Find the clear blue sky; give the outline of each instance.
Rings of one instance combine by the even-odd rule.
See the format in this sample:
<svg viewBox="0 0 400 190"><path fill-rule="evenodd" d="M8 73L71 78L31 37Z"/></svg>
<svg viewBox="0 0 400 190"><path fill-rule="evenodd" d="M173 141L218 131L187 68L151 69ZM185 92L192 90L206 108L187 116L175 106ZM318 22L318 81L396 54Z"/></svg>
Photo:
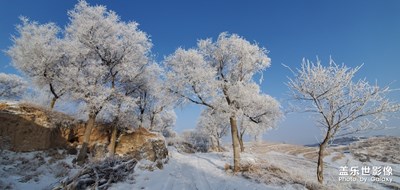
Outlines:
<svg viewBox="0 0 400 190"><path fill-rule="evenodd" d="M142 30L151 35L154 46L152 50L158 61L181 46L187 48L193 47L198 39L210 37L216 38L220 32L226 31L244 36L248 41L256 41L270 51L269 55L272 59L272 65L264 74L265 81L262 85L262 90L278 99L285 106L287 89L284 84L291 73L280 64L286 64L293 68L298 67L303 57L313 59L317 56L326 62L331 55L339 64L343 62L352 67L365 63L362 69L356 77L365 77L372 82L378 80L379 84L384 85L397 80L391 87L400 88L399 74L400 70L400 1L355 0L315 1L287 1L283 0L269 1L256 0L252 1L191 1L187 0L175 1L155 1L99 0L97 1L88 1L91 5L101 4L114 11L125 21L133 20L139 23ZM11 45L11 34L15 34L15 24L20 23L18 18L21 14L41 23L54 22L63 27L68 22L67 11L73 8L76 1L66 0L51 1L39 0L31 1L13 0L0 2L0 49L4 50ZM319 137L318 131L309 115L303 114L291 114L274 130L265 136L266 140L282 141L296 143L312 143L316 141L314 137ZM195 106L178 109L177 131L195 127L200 108ZM0 57L0 72L16 72L10 65L10 59L2 53ZM400 128L380 133L400 136ZM388 123L395 128L399 120L393 120ZM392 97L399 102L400 93L396 92Z"/></svg>

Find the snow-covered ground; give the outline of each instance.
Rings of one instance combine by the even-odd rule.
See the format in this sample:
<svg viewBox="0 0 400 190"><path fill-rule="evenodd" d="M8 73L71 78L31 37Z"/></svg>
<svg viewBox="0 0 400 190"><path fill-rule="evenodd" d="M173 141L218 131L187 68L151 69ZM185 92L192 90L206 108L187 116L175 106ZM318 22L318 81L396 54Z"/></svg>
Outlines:
<svg viewBox="0 0 400 190"><path fill-rule="evenodd" d="M242 163L252 166L257 169L242 173L233 174L224 170L224 165L232 161L231 152L213 153L197 153L193 154L181 153L172 147L170 147L170 158L164 169L151 171L137 167L132 181L115 184L111 189L205 189L241 189L245 190L250 189L344 189L395 189L399 187L400 177L399 178L400 165L396 163L379 161L373 158L366 162L361 161L351 153L348 146L340 146L328 149L328 153L324 160L324 177L324 187L320 186L316 179L317 152L317 148L286 144L274 143L246 143L246 152L241 154ZM362 176L368 178L367 182L360 181L358 177L356 181L340 181L339 178L340 167L344 166L351 167L357 167L361 175L361 168L364 166L374 167L372 166L391 167L393 171L392 176L384 176L382 172L381 179L384 177L390 178L391 182L374 181L370 180L377 177L371 176ZM395 154L399 154L400 152L391 152L387 149L382 156ZM376 146L381 145L384 149L384 143L382 139L376 141ZM371 155L375 154L381 150L374 149L367 152ZM353 147L360 151L364 151L362 146Z"/></svg>
<svg viewBox="0 0 400 190"><path fill-rule="evenodd" d="M262 189L400 189L400 179L399 138L376 138L363 143L358 143L347 146L339 146L328 149L325 159L324 178L324 187L320 186L316 179L316 164L317 148L286 144L274 143L245 143L246 151L240 155L242 164L249 166L248 170L234 174L230 171L225 171L225 164L232 164L232 155L231 151L218 153L196 153L192 154L179 152L175 147L169 147L169 159L162 169L158 169L155 164L148 161L140 161L136 166L133 173L124 181L112 185L109 189L120 190L118 189L177 190L185 189L190 190L235 189L239 190ZM66 154L65 150L54 150L25 153L18 153L2 150L0 156L0 189L51 189L59 185L58 183L67 176L71 176L78 171L79 167L72 164L72 159L76 156ZM390 176L379 175L392 181L371 181L374 175L363 176L368 178L367 182L360 181L358 177L355 181L339 181L339 171L343 166L352 167L358 167L360 174L362 166L374 166L389 167L393 170Z"/></svg>
<svg viewBox="0 0 400 190"><path fill-rule="evenodd" d="M4 150L0 150L0 189L16 189L20 190L31 189L51 189L58 184L59 181L67 175L77 171L72 165L72 161L75 156L67 155L64 150L39 151L24 153L18 153Z"/></svg>
<svg viewBox="0 0 400 190"><path fill-rule="evenodd" d="M170 158L168 162L162 170L149 171L140 169L139 165L135 171L135 177L133 183L120 183L113 185L111 189L124 189L173 190L189 189L212 190L226 190L235 189L239 190L266 189L279 189L278 187L270 186L262 183L258 183L226 172L224 168L225 163L227 163L223 154L213 153L196 153L194 154L180 153L172 147L170 147Z"/></svg>
<svg viewBox="0 0 400 190"><path fill-rule="evenodd" d="M351 145L346 145L328 148L327 153L324 159L324 185L330 189L400 189L400 164L399 159L400 153L398 150L399 138L389 137L381 137L377 138L373 137L365 141L357 142ZM267 174L262 177L258 176L266 182L277 184L276 182L283 178L287 186L284 188L298 188L297 182L308 188L310 183L314 187L318 185L316 178L317 154L317 148L286 144L264 143L247 143L247 152L260 162L266 162L262 165L273 166L283 172L276 172L275 174L281 173L283 176ZM353 166L355 171L359 173L355 177L339 175L342 170L342 167L347 167L349 175ZM370 167L369 174L362 175L362 167ZM391 175L385 175L383 171L384 167L392 169ZM374 167L380 168L381 173L378 175L372 175ZM362 156L355 156L357 152L364 152L367 159L364 160ZM359 177L363 177L367 181L361 181ZM274 176L278 179L273 180ZM355 181L348 181L349 179Z"/></svg>

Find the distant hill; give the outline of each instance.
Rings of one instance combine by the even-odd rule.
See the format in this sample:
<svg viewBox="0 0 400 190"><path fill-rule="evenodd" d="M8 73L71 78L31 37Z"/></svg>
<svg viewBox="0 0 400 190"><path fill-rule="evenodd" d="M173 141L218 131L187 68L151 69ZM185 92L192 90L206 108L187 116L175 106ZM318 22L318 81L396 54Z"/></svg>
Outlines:
<svg viewBox="0 0 400 190"><path fill-rule="evenodd" d="M358 137L354 136L351 136L347 137L343 137L334 139L330 141L330 146L333 146L348 145L355 142L365 139L369 138L367 137L362 136ZM317 147L320 145L317 143L313 144L307 145L304 146L311 147ZM379 137L378 135L377 137Z"/></svg>

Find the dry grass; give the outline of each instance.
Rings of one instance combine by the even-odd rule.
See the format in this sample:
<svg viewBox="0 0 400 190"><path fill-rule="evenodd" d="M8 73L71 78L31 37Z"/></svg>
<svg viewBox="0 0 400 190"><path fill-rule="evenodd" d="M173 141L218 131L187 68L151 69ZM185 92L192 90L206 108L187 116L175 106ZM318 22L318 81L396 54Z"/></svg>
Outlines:
<svg viewBox="0 0 400 190"><path fill-rule="evenodd" d="M295 188L300 189L304 188L313 190L328 189L335 189L335 187L327 186L323 186L316 182L308 179L300 175L290 171L278 165L271 164L265 163L260 163L244 166L242 166L242 175L247 178L255 180L255 181L267 184L271 184L283 187L290 185Z"/></svg>
<svg viewBox="0 0 400 190"><path fill-rule="evenodd" d="M356 158L362 162L367 162L371 159L377 160L382 162L386 162L396 164L400 164L400 155L399 157L400 149L400 137L374 137L352 144L350 147L350 151L353 155Z"/></svg>
<svg viewBox="0 0 400 190"><path fill-rule="evenodd" d="M339 152L340 153L336 153L336 155L332 157L331 161L332 159L332 162L334 162L338 160L342 159L346 156L344 154Z"/></svg>
<svg viewBox="0 0 400 190"><path fill-rule="evenodd" d="M303 153L303 157L309 160L312 160L316 162L318 158L318 154L316 151L314 152Z"/></svg>
<svg viewBox="0 0 400 190"><path fill-rule="evenodd" d="M348 146L328 147L325 153L326 162L324 164L324 187L317 182L316 175L316 171L318 154L318 147L306 147L297 145L270 143L247 143L246 152L253 155L257 158L258 163L244 167L246 170L241 171L245 177L259 182L281 186L283 188L306 189L374 189L383 187L396 189L397 183L391 183L389 187L388 184L364 183L359 182L339 183L337 177L338 170L337 163L348 162L352 156L347 153L351 153L355 159L362 161L366 158L373 160L395 164L400 164L400 138L396 137L375 137L354 143Z"/></svg>
<svg viewBox="0 0 400 190"><path fill-rule="evenodd" d="M8 106L8 105L4 103L0 103L0 110L5 110Z"/></svg>
<svg viewBox="0 0 400 190"><path fill-rule="evenodd" d="M225 163L224 168L225 172L226 172L232 169L231 165L227 163Z"/></svg>
<svg viewBox="0 0 400 190"><path fill-rule="evenodd" d="M19 104L18 104L20 111L24 112L28 120L32 120L36 123L43 126L61 128L67 128L77 124L79 122L72 117L64 113L54 111L46 107L41 106L29 103L21 103Z"/></svg>
<svg viewBox="0 0 400 190"><path fill-rule="evenodd" d="M290 155L301 157L303 157L309 160L316 161L317 161L318 157L318 148L316 147L307 147L299 145L285 144L272 143L266 142L267 143L257 144L248 144L249 146L249 152L250 152L258 154L264 154L270 152L277 152ZM325 151L325 156L328 156L336 151L330 148Z"/></svg>

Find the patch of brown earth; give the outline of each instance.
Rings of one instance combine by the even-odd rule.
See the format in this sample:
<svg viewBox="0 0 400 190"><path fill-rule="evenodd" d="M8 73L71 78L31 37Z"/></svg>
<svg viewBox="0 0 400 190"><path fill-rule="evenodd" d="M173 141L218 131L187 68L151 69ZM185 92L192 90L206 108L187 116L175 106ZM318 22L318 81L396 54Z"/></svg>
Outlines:
<svg viewBox="0 0 400 190"><path fill-rule="evenodd" d="M62 137L61 132L59 128L51 127L50 128L48 124L44 126L39 124L46 119L41 115L39 123L39 118L28 112L24 112L22 109L17 112L10 109L7 105L1 104L0 107L0 149L9 149L15 151L20 151L24 152L27 151L44 150L52 148L61 148L66 147L66 140Z"/></svg>

